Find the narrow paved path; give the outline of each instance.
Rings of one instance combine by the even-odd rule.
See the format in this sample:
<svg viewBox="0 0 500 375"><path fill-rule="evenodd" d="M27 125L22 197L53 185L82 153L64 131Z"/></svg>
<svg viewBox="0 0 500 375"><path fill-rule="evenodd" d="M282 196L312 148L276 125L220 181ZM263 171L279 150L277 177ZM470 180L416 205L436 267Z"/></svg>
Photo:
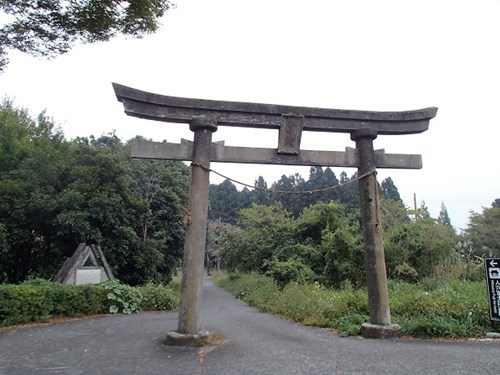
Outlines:
<svg viewBox="0 0 500 375"><path fill-rule="evenodd" d="M358 338L341 338L325 330L300 326L269 314L262 313L233 298L230 294L212 284L211 279L204 279L202 322L204 329L217 332L224 341L219 345L200 348L180 348L164 346L163 342L166 332L177 329L177 313L147 313L128 316L124 315L110 316L59 323L0 333L0 374L10 375L101 374L179 374L183 375L270 374L468 374L500 374L500 342L492 341L448 343L438 343L430 341L395 339L391 340L369 340Z"/></svg>

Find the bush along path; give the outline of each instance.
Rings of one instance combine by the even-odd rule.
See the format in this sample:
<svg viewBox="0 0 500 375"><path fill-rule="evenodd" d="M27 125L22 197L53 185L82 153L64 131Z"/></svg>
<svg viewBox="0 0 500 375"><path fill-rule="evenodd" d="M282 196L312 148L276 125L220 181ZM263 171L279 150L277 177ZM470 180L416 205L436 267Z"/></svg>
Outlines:
<svg viewBox="0 0 500 375"><path fill-rule="evenodd" d="M165 311L177 309L179 302L180 288L178 284L172 283L168 286L162 285L149 284L139 287L130 287L115 280L100 285L68 285L50 282L45 280L35 279L18 285L4 284L0 285L0 327L36 322L46 322L53 318L68 317L76 317L112 313L122 313L129 314L141 311Z"/></svg>
<svg viewBox="0 0 500 375"><path fill-rule="evenodd" d="M237 297L263 311L275 313L303 324L335 329L341 336L358 335L362 323L368 321L369 316L366 292L361 289L355 289L346 283L343 288L336 290L325 288L318 283L301 285L296 283L291 283L281 288L272 278L257 274L242 274L234 273L217 278L216 282ZM474 282L448 281L438 284L412 284L401 282L390 282L391 312L394 321L402 326L402 335L421 338L483 338L491 329L488 313L488 306L484 283Z"/></svg>

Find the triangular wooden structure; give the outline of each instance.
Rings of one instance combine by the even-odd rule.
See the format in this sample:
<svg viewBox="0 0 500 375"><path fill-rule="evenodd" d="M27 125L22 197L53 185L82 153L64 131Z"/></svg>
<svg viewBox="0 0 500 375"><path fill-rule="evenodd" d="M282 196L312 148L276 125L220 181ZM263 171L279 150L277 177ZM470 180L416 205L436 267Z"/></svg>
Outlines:
<svg viewBox="0 0 500 375"><path fill-rule="evenodd" d="M54 278L55 282L70 284L96 284L114 279L110 268L100 247L94 244L88 245L84 243L80 243L76 250L71 258L67 258L63 265ZM92 266L86 266L87 261L91 262Z"/></svg>

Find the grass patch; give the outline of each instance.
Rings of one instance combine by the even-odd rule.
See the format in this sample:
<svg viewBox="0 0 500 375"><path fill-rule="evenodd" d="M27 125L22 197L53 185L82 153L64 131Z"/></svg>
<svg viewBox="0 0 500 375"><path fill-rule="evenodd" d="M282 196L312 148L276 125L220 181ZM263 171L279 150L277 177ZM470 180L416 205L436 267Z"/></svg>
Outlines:
<svg viewBox="0 0 500 375"><path fill-rule="evenodd" d="M213 279L216 283L247 303L264 311L274 313L303 324L335 329L342 335L358 335L363 322L369 321L369 313L367 296L365 290L354 288L348 284L337 290L326 288L317 283L304 285L291 283L281 289L271 278L255 273L253 274L227 274ZM402 334L422 338L465 338L480 337L491 330L488 312L488 304L484 282L465 282L453 280L442 282L432 288L427 284L413 284L389 281L389 287L392 321L402 326Z"/></svg>

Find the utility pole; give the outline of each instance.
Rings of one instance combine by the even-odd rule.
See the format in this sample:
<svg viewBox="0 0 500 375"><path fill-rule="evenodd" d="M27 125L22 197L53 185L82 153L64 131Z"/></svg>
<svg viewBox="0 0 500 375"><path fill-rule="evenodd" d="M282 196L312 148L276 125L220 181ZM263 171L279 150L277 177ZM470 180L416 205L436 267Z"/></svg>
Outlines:
<svg viewBox="0 0 500 375"><path fill-rule="evenodd" d="M419 215L418 214L417 201L416 197L416 193L413 194L414 206L414 217L415 221L418 220Z"/></svg>

